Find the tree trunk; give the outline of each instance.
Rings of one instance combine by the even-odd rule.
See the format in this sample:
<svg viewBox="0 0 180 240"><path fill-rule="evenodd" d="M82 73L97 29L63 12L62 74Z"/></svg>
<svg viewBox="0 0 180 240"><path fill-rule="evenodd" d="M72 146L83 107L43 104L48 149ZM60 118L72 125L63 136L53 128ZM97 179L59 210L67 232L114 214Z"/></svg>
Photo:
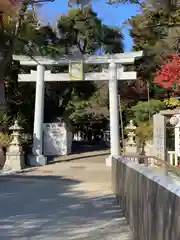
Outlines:
<svg viewBox="0 0 180 240"><path fill-rule="evenodd" d="M0 115L2 115L5 111L7 107L5 95L4 77L1 74L0 76ZM0 142L0 169L2 169L6 160L5 154L3 150L3 145L2 147ZM3 131L3 127L0 122L0 133L4 132Z"/></svg>
<svg viewBox="0 0 180 240"><path fill-rule="evenodd" d="M23 22L24 18L24 15L26 11L28 6L26 4L22 4L22 5L19 11L16 25L14 30L12 33L12 37L9 43L3 42L3 43L0 49L0 68L1 66L0 73L0 111L5 110L6 108L5 88L4 83L4 75L9 63L12 59L12 55L14 50L14 48L18 40L18 39ZM3 16L3 12L0 12L0 30L3 37L4 31Z"/></svg>
<svg viewBox="0 0 180 240"><path fill-rule="evenodd" d="M7 105L5 94L5 90L4 79L3 75L0 74L0 114L6 110L7 106Z"/></svg>
<svg viewBox="0 0 180 240"><path fill-rule="evenodd" d="M68 90L65 96L64 97L60 107L59 114L61 116L62 116L68 104L71 99L73 89L72 85Z"/></svg>

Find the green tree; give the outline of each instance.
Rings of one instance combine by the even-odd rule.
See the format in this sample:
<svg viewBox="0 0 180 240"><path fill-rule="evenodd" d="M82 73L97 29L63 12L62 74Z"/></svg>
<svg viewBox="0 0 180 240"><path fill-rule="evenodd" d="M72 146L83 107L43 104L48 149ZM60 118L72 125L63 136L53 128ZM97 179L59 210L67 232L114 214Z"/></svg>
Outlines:
<svg viewBox="0 0 180 240"><path fill-rule="evenodd" d="M137 0L110 0L106 1L106 3L111 4L121 4L119 3L123 4L128 3L136 4L140 4L141 1ZM94 1L92 0L69 0L70 7L71 6L76 5L85 6L89 5Z"/></svg>
<svg viewBox="0 0 180 240"><path fill-rule="evenodd" d="M61 37L61 41L64 40L64 45L66 49L66 53L72 53L73 49L73 46L77 46L80 51L84 54L87 53L91 54L96 52L98 50L102 50L109 53L120 52L123 50L123 45L122 43L123 37L119 29L109 27L103 24L102 24L101 20L97 17L97 14L89 7L81 9L73 9L69 11L67 15L62 15L58 22L58 27L59 33ZM81 42L83 38L84 43L83 50L81 47Z"/></svg>
<svg viewBox="0 0 180 240"><path fill-rule="evenodd" d="M9 65L12 61L12 55L15 49L15 45L17 44L22 28L24 20L25 15L29 7L29 6L33 6L36 4L42 4L45 2L52 2L55 0L26 0L20 1L16 0L12 1L8 0L1 0L0 7L0 36L1 40L0 47L0 66L1 64L0 73L0 108L1 110L5 108L6 108L5 89L4 82L5 72L9 66ZM7 21L13 23L13 24L9 25L11 26L11 31L7 31L7 27L4 25L6 25ZM4 20L7 20L5 23Z"/></svg>
<svg viewBox="0 0 180 240"><path fill-rule="evenodd" d="M114 53L118 53L123 52L123 47L124 49L123 42L123 36L120 29L118 28L111 28L105 25L102 25L101 33L100 31L99 34L101 35L100 39L101 44L101 48L105 53L109 53L113 54Z"/></svg>
<svg viewBox="0 0 180 240"><path fill-rule="evenodd" d="M107 83L82 82L75 83L77 82L62 83L46 83L45 96L45 121L50 121L57 116L61 116L67 112L66 110L67 106L71 105L71 109L73 109L72 120L76 122L76 116L79 114L77 104L82 105L81 108L86 115L91 115L91 119L97 119L102 118L108 113L108 92ZM19 39L15 47L15 53L20 54L48 55L52 56L55 51L58 55L65 52L66 47L70 53L72 47L75 46L76 40L74 43L70 38L70 43L64 41L65 36L69 36L70 30L69 25L69 17L63 16L62 24L60 24L61 19L57 22L63 27L64 35L58 35L56 30L54 30L49 26L40 27L34 12L28 11L25 15L25 19ZM22 72L26 72L29 68L20 67L15 61L8 72L5 83L6 83L7 97L9 109L9 114L15 116L19 114L24 117L29 124L29 129L32 129L34 102L34 97L35 85L32 83L17 83L17 74L20 68ZM106 36L106 43L97 41L95 50L94 43L88 45L88 51L92 52L98 50L101 45L108 52L115 51L111 45L113 40L113 34L110 35L110 41ZM88 31L94 35L93 39L100 39L96 35L97 33L96 28L100 26L101 30L104 26L107 33L111 33L111 29L106 26L102 25L101 21L95 20L90 21L90 16L87 27ZM62 66L49 68L52 72L67 72L69 68ZM80 18L81 12L79 9L74 10L75 13L71 19L72 22L76 19ZM94 71L99 70L99 66L85 66L86 71ZM117 47L118 44L122 47L122 37L119 32L119 43L117 43L115 47L117 51L122 51L122 48ZM90 102L89 108L84 109L84 102L88 101ZM85 114L81 117L81 123L86 118ZM113 28L112 33L115 32L115 38L117 37L117 33ZM97 23L97 26L93 24L93 30L90 23ZM81 33L86 30L83 27ZM87 10L91 13L93 10ZM95 15L91 14L93 19ZM65 18L68 22L66 25ZM45 47L42 49L41 46Z"/></svg>
<svg viewBox="0 0 180 240"><path fill-rule="evenodd" d="M102 23L98 18L91 8L88 7L83 9L74 9L70 11L67 15L63 15L58 22L58 27L60 35L64 41L64 45L67 53L72 53L72 46L78 46L82 53L95 53L99 50L108 53L123 52L123 46L122 42L123 38L121 33L119 29L110 28ZM67 110L70 115L71 113L71 118L74 123L82 122L90 118L95 120L107 116L108 108L108 88L107 83L90 83L85 82L81 83L77 83L75 92L73 86L70 90L72 94L70 100ZM99 66L85 66L85 72L100 70ZM91 85L94 86L94 92L91 92L92 96L88 99L87 96L90 96L87 91ZM79 45L82 37L85 42L84 49L82 50ZM77 96L77 91L79 89L81 94ZM82 99L82 92L84 93L84 97ZM103 105L105 100L106 104Z"/></svg>
<svg viewBox="0 0 180 240"><path fill-rule="evenodd" d="M140 101L134 106L130 108L129 114L131 117L131 119L133 119L137 125L136 133L137 139L138 142L140 147L144 148L146 141L151 140L152 140L153 134L153 115L166 108L165 103L162 101L153 99L149 101L143 101L145 102Z"/></svg>
<svg viewBox="0 0 180 240"><path fill-rule="evenodd" d="M67 53L72 52L72 47L74 46L78 46L80 51L83 53L91 53L95 52L98 48L99 40L99 32L98 32L101 28L101 22L98 18L96 14L90 8L86 8L84 9L73 9L69 11L67 15L63 15L58 22L58 29L60 33L61 38L65 39L64 40ZM81 41L83 38L84 44L83 48L81 48Z"/></svg>
<svg viewBox="0 0 180 240"><path fill-rule="evenodd" d="M135 106L131 107L132 116L134 116L134 119L137 125L138 124L144 122L149 122L147 121L152 120L152 116L157 113L161 110L166 108L166 107L163 101L153 99L148 102L146 101L143 102L139 101Z"/></svg>
<svg viewBox="0 0 180 240"><path fill-rule="evenodd" d="M169 92L162 88L155 85L154 82L154 78L157 70L164 60L168 57L169 53L177 52L179 48L178 45L178 40L180 35L175 31L176 26L179 22L179 17L178 10L175 11L174 15L169 15L166 11L161 9L157 9L151 6L144 5L142 9L142 13L136 16L131 18L128 22L131 28L130 33L134 41L133 50L143 50L144 56L140 60L136 61L136 69L141 80L141 81L148 82L150 87L150 97L163 99L165 94L168 96Z"/></svg>
<svg viewBox="0 0 180 240"><path fill-rule="evenodd" d="M99 88L96 87L94 92L90 98L82 100L81 98L74 94L73 97L69 103L65 112L65 114L69 116L72 122L76 125L83 125L88 122L90 125L91 121L102 121L109 115L108 108L108 89L104 86L101 85Z"/></svg>

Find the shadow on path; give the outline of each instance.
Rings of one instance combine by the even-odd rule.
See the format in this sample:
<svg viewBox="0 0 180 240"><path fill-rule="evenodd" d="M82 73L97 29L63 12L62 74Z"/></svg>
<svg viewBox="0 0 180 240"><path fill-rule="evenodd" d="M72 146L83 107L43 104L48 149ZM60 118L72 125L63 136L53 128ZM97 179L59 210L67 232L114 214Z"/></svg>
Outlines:
<svg viewBox="0 0 180 240"><path fill-rule="evenodd" d="M93 157L107 156L107 153L104 153L100 154L95 154L87 155L89 154L85 155L71 155L73 154L63 157L65 156L61 157L57 157L57 158L52 157L48 157L48 164L54 164L60 162L69 162L77 160L83 160L91 158L89 157L95 158ZM56 159L58 160L53 160Z"/></svg>
<svg viewBox="0 0 180 240"><path fill-rule="evenodd" d="M132 236L126 221L111 195L105 195L101 197L91 197L85 196L85 192L75 190L75 186L79 185L82 181L65 178L58 176L44 176L24 175L18 174L20 175L8 176L0 176L0 239L3 240L19 239L20 240L24 239L61 240L83 240L87 239L92 240L98 239L105 240L121 239L122 240L132 240Z"/></svg>
<svg viewBox="0 0 180 240"><path fill-rule="evenodd" d="M72 144L72 154L78 154L87 152L100 151L109 149L109 147L105 144L102 142L98 142L100 143L96 142L97 143L90 142L84 141L86 142L80 141L73 141Z"/></svg>

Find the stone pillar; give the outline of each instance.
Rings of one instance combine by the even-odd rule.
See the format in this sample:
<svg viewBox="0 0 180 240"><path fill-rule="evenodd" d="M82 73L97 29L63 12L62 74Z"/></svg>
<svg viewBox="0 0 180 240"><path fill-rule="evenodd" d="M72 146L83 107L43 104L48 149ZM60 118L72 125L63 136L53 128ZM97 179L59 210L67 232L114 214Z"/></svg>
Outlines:
<svg viewBox="0 0 180 240"><path fill-rule="evenodd" d="M120 155L120 145L119 126L119 117L118 98L118 92L117 75L117 71L116 64L113 62L112 61L109 65L109 102L110 122L110 146L111 152L110 156L106 159L106 165L108 166L112 166L112 158L113 156L116 157Z"/></svg>
<svg viewBox="0 0 180 240"><path fill-rule="evenodd" d="M128 138L125 142L125 154L130 155L137 155L137 145L135 141L135 135L136 137L135 130L136 132L136 127L133 122L133 120L130 120L129 124L126 127Z"/></svg>
<svg viewBox="0 0 180 240"><path fill-rule="evenodd" d="M173 116L177 118L177 124L173 127L175 127L174 134L175 132L175 152L178 157L180 156L180 114L177 114ZM172 120L171 121L172 123Z"/></svg>
<svg viewBox="0 0 180 240"><path fill-rule="evenodd" d="M180 114L174 114L170 119L170 124L174 127L174 131L175 135L174 134L175 139L174 146L175 148L174 157L173 157L172 153L169 154L171 154L170 158L172 159L174 158L174 162L173 160L170 160L173 165L173 161L175 166L176 166L179 164L179 160L178 160L180 156ZM167 152L167 156L166 161L168 161L168 150Z"/></svg>
<svg viewBox="0 0 180 240"><path fill-rule="evenodd" d="M11 141L6 154L6 161L3 169L6 170L14 171L18 171L24 168L24 154L21 146L20 139L20 131L23 130L18 124L18 121L16 120L13 126L9 128L9 129L13 131L11 137L12 135L12 141Z"/></svg>
<svg viewBox="0 0 180 240"><path fill-rule="evenodd" d="M153 115L153 155L163 160L167 159L166 158L166 123L165 116L161 114L158 113Z"/></svg>
<svg viewBox="0 0 180 240"><path fill-rule="evenodd" d="M33 154L34 155L30 156L29 161L30 166L46 165L47 164L47 160L42 154L43 134L43 129L44 109L44 88L45 82L44 84L45 67L41 65L38 65L37 68L37 77L36 84L35 103L34 123L33 140Z"/></svg>

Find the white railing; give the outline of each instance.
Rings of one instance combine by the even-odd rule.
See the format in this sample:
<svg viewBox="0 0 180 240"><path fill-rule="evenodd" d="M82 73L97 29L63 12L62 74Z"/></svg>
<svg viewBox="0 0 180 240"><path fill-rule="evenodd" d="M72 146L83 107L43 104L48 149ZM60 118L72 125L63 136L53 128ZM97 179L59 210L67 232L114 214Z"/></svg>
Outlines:
<svg viewBox="0 0 180 240"><path fill-rule="evenodd" d="M176 166L178 165L178 157L175 151L168 151L168 160L171 165Z"/></svg>
<svg viewBox="0 0 180 240"><path fill-rule="evenodd" d="M138 157L132 156L124 156L125 158L129 158L127 159L137 163L142 157L143 160L143 157L147 158L148 160L148 164L153 164L157 165L156 158L154 157L146 156L141 157L143 156L137 156ZM179 163L179 161L177 153L174 151L168 151L168 163L172 165L173 166L177 166Z"/></svg>

